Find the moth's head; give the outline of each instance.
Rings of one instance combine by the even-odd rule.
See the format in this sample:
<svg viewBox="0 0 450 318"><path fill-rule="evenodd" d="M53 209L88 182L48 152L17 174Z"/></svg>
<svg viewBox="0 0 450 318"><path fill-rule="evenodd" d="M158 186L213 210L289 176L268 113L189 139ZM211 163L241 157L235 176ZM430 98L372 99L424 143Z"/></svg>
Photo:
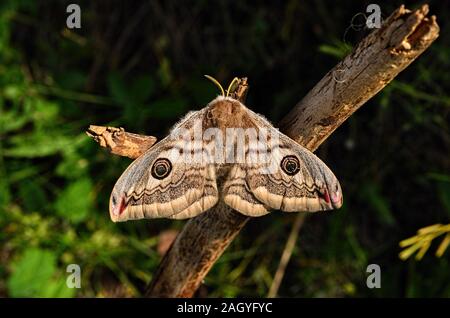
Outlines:
<svg viewBox="0 0 450 318"><path fill-rule="evenodd" d="M232 118L236 118L236 116L241 116L239 117L245 116L245 112L242 108L243 104L239 101L231 97L227 96L223 96L219 95L208 104L209 112L207 115L208 119L212 119L216 120L221 117L224 117L228 119Z"/></svg>

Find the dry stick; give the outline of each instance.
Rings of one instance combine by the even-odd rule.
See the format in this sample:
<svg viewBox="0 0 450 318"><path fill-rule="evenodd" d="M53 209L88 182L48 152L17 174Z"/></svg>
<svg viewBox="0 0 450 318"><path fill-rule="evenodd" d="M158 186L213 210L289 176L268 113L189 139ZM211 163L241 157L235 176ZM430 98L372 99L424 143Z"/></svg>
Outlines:
<svg viewBox="0 0 450 318"><path fill-rule="evenodd" d="M269 290L267 297L271 298L276 297L288 263L290 259L294 249L298 236L299 232L301 228L304 223L306 215L305 213L299 213L296 217L289 236L284 249L276 272L272 283Z"/></svg>
<svg viewBox="0 0 450 318"><path fill-rule="evenodd" d="M401 6L385 21L381 28L373 31L341 62L325 75L323 79L296 105L281 123L282 131L305 147L313 151L343 122L363 104L383 88L427 48L438 37L439 29L434 16L426 17L429 7L425 5L417 10L410 11ZM213 264L249 219L220 203L212 209L188 221L163 260L148 289L146 295L152 297L191 297L199 286ZM112 151L124 155L125 151L106 144ZM124 132L123 138L129 143L128 133ZM134 150L141 148L137 145L130 148ZM103 140L107 139L104 131Z"/></svg>
<svg viewBox="0 0 450 318"><path fill-rule="evenodd" d="M380 29L376 29L360 42L353 51L324 76L318 84L302 99L280 123L282 131L302 145L313 151L339 126L364 103L380 91L425 50L438 37L439 31L435 16L427 17L428 11L428 6L424 5L417 10L411 12L402 5L384 22Z"/></svg>
<svg viewBox="0 0 450 318"><path fill-rule="evenodd" d="M138 157L151 147L157 141L156 137L140 135L127 132L122 128L109 127L90 125L86 133L102 146L107 148L114 154L128 157L134 159Z"/></svg>

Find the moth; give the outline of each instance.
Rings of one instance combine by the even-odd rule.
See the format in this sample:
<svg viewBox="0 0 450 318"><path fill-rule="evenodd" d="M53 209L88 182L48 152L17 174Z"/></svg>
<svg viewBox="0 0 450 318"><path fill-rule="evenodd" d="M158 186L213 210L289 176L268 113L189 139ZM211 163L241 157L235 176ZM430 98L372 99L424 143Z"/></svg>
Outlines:
<svg viewBox="0 0 450 318"><path fill-rule="evenodd" d="M319 158L271 125L264 117L252 111L239 101L227 96L223 93L201 110L189 113L179 123L174 126L168 136L154 145L132 163L123 173L114 186L110 199L110 217L114 222L146 218L159 218L184 219L193 217L213 207L220 200L235 210L245 215L255 217L264 215L273 210L280 210L286 212L312 212L336 209L342 206L343 198L340 184L334 174Z"/></svg>

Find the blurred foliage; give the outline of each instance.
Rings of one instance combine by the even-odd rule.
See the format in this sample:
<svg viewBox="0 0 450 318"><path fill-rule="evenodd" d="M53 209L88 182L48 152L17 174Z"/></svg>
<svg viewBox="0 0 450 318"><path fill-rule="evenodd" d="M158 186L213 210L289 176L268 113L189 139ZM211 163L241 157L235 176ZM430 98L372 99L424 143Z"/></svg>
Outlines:
<svg viewBox="0 0 450 318"><path fill-rule="evenodd" d="M131 161L107 154L83 133L89 124L123 126L129 131L162 137L186 111L201 108L218 93L216 88L201 75L210 74L225 84L235 76L248 76L251 87L247 105L276 122L369 31L352 27L354 15L364 11L369 1L340 1L332 4L324 1L304 1L266 2L188 1L182 5L174 1L78 1L82 9L82 29L74 31L65 28L67 1L2 0L0 4L0 296L33 297L140 296L162 257L158 249L163 231L182 228L183 221L154 220L113 224L108 216L108 197L115 181ZM441 26L441 37L405 71L340 127L317 152L332 169L342 183L346 203L340 211L308 216L278 295L293 297L450 296L449 251L438 258L420 251L421 263L410 257L404 262L398 257L400 240L431 224L450 222L450 136L449 132L450 84L449 9L444 1L428 1ZM295 215L275 213L252 220L213 268L200 292L207 296L266 296ZM380 264L382 272L382 289L371 290L366 287L366 266L372 263ZM67 264L81 265L82 289L68 289L65 285ZM403 2L380 3L384 19ZM424 245L438 244L429 236ZM414 2L406 6L413 9L423 2ZM412 238L401 246L420 242Z"/></svg>

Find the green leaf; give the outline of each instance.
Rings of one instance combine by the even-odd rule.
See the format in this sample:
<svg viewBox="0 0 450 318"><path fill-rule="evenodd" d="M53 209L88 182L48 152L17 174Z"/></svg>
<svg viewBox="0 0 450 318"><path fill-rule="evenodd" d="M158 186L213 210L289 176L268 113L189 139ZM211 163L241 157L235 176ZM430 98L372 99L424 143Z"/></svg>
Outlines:
<svg viewBox="0 0 450 318"><path fill-rule="evenodd" d="M38 173L39 175L39 168L37 165L33 166L24 166L17 162L14 166L11 162L10 167L11 171L13 172L9 172L8 178L11 184L18 182L25 179L29 179L35 177ZM19 167L15 170L14 167Z"/></svg>
<svg viewBox="0 0 450 318"><path fill-rule="evenodd" d="M87 171L89 163L87 159L80 156L77 152L74 151L70 152L68 151L64 153L63 159L58 165L56 171L57 175L73 179L79 178L85 175Z"/></svg>
<svg viewBox="0 0 450 318"><path fill-rule="evenodd" d="M48 127L52 125L57 119L59 112L59 107L57 103L48 101L43 99L29 99L26 105L28 109L25 110L32 113L33 120L37 127L41 128L44 127Z"/></svg>
<svg viewBox="0 0 450 318"><path fill-rule="evenodd" d="M45 193L42 189L42 185L38 184L35 180L26 180L20 183L19 188L19 197L23 202L26 210L31 211L37 211L41 210L45 208L47 204L47 199Z"/></svg>
<svg viewBox="0 0 450 318"><path fill-rule="evenodd" d="M0 175L0 207L2 207L6 206L9 202L11 198L11 194L10 191L8 181L4 175Z"/></svg>
<svg viewBox="0 0 450 318"><path fill-rule="evenodd" d="M69 288L66 283L66 279L62 277L58 279L54 279L47 283L42 293L41 297L50 298L70 298L74 296L76 292L77 288Z"/></svg>
<svg viewBox="0 0 450 318"><path fill-rule="evenodd" d="M23 127L30 120L30 116L28 115L23 115L18 112L19 111L12 110L11 111L5 112L0 111L0 133L4 134L5 133L17 130Z"/></svg>
<svg viewBox="0 0 450 318"><path fill-rule="evenodd" d="M61 193L55 204L55 208L58 214L63 217L74 223L78 223L86 219L91 209L92 203L92 184L89 178L84 178L76 181L71 184L61 192Z"/></svg>
<svg viewBox="0 0 450 318"><path fill-rule="evenodd" d="M73 144L73 139L59 134L47 132L33 132L35 133L18 135L10 138L11 146L4 150L4 156L15 157L30 158L43 157L57 154Z"/></svg>
<svg viewBox="0 0 450 318"><path fill-rule="evenodd" d="M12 273L8 280L7 284L10 296L15 297L38 297L43 296L46 285L54 273L56 266L56 257L53 252L46 250L34 248L31 248L26 250L16 263L12 267Z"/></svg>
<svg viewBox="0 0 450 318"><path fill-rule="evenodd" d="M24 95L24 89L22 85L18 85L13 84L9 85L8 85L3 88L2 94L5 98L13 100L17 100L19 98Z"/></svg>

